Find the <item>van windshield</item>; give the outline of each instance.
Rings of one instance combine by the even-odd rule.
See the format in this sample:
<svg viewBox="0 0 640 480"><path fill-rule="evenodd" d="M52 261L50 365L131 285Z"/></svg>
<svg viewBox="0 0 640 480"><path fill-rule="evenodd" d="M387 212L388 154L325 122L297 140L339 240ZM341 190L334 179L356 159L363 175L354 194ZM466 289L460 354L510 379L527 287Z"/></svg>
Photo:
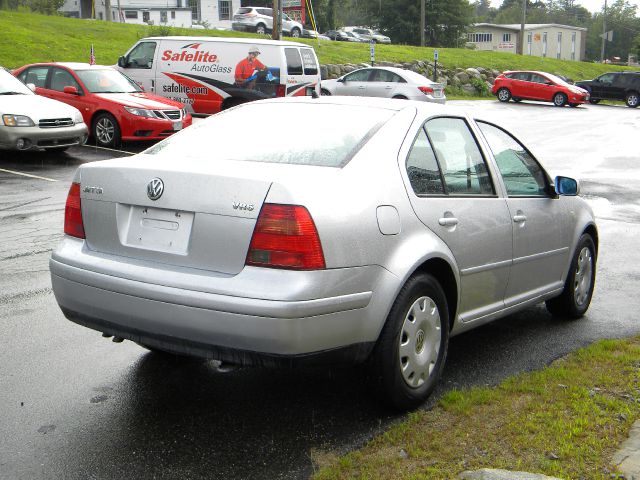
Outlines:
<svg viewBox="0 0 640 480"><path fill-rule="evenodd" d="M178 161L182 158L193 158L208 162L219 160L243 161L338 167L344 166L380 127L394 115L395 111L381 108L346 105L270 102L266 103L249 103L210 117L146 150L147 154L173 157Z"/></svg>

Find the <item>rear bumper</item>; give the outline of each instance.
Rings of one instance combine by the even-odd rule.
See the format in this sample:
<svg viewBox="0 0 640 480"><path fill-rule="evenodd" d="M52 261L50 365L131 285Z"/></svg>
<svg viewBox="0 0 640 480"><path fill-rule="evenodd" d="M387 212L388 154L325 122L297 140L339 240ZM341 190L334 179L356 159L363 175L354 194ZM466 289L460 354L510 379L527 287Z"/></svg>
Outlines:
<svg viewBox="0 0 640 480"><path fill-rule="evenodd" d="M25 127L0 127L0 148L14 150L18 150L17 145L18 140L23 139L27 142L23 150L38 149L57 148L84 144L88 135L88 131L85 123L81 123L68 127L53 128Z"/></svg>
<svg viewBox="0 0 640 480"><path fill-rule="evenodd" d="M161 349L234 363L266 365L288 363L356 363L364 360L373 346L386 317L386 308L367 286L381 281L394 283L393 276L380 267L363 267L315 272L276 272L282 292L309 289L308 295L317 294L307 299L270 299L242 296L240 290L236 294L215 292L206 285L229 282L229 278L204 279L200 271L200 280L190 288L171 286L172 276L160 276L156 284L94 271L100 268L99 262L88 268L75 266L54 252L50 265L52 284L55 297L66 317L70 320L93 329ZM253 268L246 275L243 271L233 279L248 291L261 282L273 282L273 270ZM347 293L335 295L335 288L347 285ZM130 274L135 267L130 264L122 270ZM323 281L321 286L314 285L314 276ZM237 280L243 274L254 279ZM324 288L326 295L317 295Z"/></svg>

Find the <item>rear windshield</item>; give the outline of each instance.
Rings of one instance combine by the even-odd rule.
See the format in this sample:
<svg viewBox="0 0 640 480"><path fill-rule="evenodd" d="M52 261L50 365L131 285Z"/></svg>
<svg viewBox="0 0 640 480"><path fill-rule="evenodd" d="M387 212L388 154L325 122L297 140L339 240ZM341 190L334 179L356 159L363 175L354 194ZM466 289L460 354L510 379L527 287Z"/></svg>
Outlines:
<svg viewBox="0 0 640 480"><path fill-rule="evenodd" d="M343 167L377 130L392 117L395 111L368 107L324 104L296 103L251 103L212 116L165 140L148 149L145 153L173 157L178 161L182 158L196 158L206 162L225 160L292 164L334 167Z"/></svg>
<svg viewBox="0 0 640 480"><path fill-rule="evenodd" d="M236 12L236 14L246 14L251 12L253 10L250 8L239 8Z"/></svg>

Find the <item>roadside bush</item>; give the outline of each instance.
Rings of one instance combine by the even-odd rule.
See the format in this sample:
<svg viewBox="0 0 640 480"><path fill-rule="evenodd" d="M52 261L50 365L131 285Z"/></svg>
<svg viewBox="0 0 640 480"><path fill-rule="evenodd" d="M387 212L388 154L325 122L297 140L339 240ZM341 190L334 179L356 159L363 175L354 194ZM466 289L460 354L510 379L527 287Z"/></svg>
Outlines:
<svg viewBox="0 0 640 480"><path fill-rule="evenodd" d="M486 96L486 97L490 96L490 91L488 86L486 82L480 78L472 78L471 83L476 90L479 95L482 96Z"/></svg>

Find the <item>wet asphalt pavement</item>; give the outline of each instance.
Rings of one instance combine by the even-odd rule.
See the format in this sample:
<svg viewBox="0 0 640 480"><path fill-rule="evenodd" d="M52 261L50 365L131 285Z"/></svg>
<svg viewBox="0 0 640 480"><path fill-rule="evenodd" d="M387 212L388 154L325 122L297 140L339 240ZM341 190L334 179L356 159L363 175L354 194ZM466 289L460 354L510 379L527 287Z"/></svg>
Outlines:
<svg viewBox="0 0 640 480"><path fill-rule="evenodd" d="M402 417L386 411L369 392L360 369L259 370L252 368L220 373L210 363L166 358L149 352L130 342L114 344L93 331L68 322L59 311L51 291L48 269L49 254L61 237L64 205L73 170L81 163L121 155L82 146L60 155L0 153L0 479L83 479L142 478L191 479L304 479L314 472L314 459L354 449ZM582 192L596 212L601 233L596 293L586 318L573 322L553 320L541 305L452 339L443 378L426 409L446 390L475 385L492 385L515 373L539 368L567 353L601 338L624 337L639 333L640 281L640 158L637 147L637 134L640 130L640 111L624 107L586 106L575 109L539 104L502 104L491 102L450 102L473 107L473 114L495 121L513 131L553 173L569 173L582 180ZM138 151L144 146L126 146Z"/></svg>

